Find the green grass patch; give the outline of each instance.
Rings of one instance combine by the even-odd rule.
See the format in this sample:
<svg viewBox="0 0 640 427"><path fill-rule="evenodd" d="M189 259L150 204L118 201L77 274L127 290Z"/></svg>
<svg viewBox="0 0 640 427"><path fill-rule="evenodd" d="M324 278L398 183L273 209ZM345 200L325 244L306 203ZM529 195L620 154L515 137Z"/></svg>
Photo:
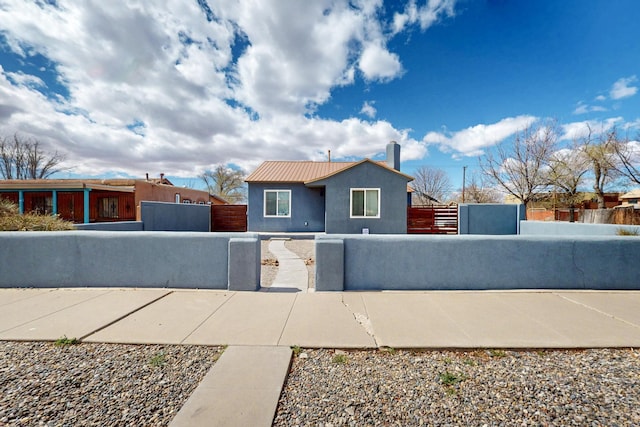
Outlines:
<svg viewBox="0 0 640 427"><path fill-rule="evenodd" d="M446 372L439 374L439 379L442 384L449 387L453 387L466 379L466 377L462 374L453 373L448 371L444 371Z"/></svg>
<svg viewBox="0 0 640 427"><path fill-rule="evenodd" d="M54 343L57 346L65 346L79 344L80 342L78 339L74 338L69 338L65 335L62 337L57 339Z"/></svg>
<svg viewBox="0 0 640 427"><path fill-rule="evenodd" d="M335 354L332 360L333 363L338 364L346 364L348 361L347 355L345 354Z"/></svg>
<svg viewBox="0 0 640 427"><path fill-rule="evenodd" d="M149 362L149 364L153 367L161 367L165 365L166 363L166 357L165 353L161 351L161 352L157 353L153 356L151 358Z"/></svg>

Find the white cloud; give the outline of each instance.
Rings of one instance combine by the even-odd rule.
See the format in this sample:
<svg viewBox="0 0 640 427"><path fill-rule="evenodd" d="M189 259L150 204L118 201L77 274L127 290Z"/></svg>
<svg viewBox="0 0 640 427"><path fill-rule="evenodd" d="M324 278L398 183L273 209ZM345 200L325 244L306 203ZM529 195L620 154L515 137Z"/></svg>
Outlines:
<svg viewBox="0 0 640 427"><path fill-rule="evenodd" d="M614 117L603 121L585 120L587 121L574 122L561 125L562 133L559 138L561 140L572 140L586 137L591 131L592 135L597 135L606 132L623 121L623 117Z"/></svg>
<svg viewBox="0 0 640 427"><path fill-rule="evenodd" d="M427 0L423 6L417 6L415 0L410 0L402 13L395 13L392 25L392 34L396 34L404 30L407 25L418 23L422 31L427 29L443 17L453 17L455 14L454 8L456 0Z"/></svg>
<svg viewBox="0 0 640 427"><path fill-rule="evenodd" d="M360 113L365 115L369 117L370 118L374 118L377 112L376 108L372 105L376 102L374 101L365 101L360 111Z"/></svg>
<svg viewBox="0 0 640 427"><path fill-rule="evenodd" d="M637 77L635 75L625 78L621 78L614 83L610 91L610 97L615 100L624 98L632 96L636 94L638 90L637 86L630 85L637 82Z"/></svg>
<svg viewBox="0 0 640 427"><path fill-rule="evenodd" d="M392 79L400 74L402 67L400 63L398 55L390 52L383 47L375 43L372 43L365 47L359 61L359 67L367 80L379 80L386 81Z"/></svg>
<svg viewBox="0 0 640 427"><path fill-rule="evenodd" d="M608 110L605 107L597 105L589 105L582 102L579 102L576 107L572 114L576 115L585 114L591 112L603 112Z"/></svg>
<svg viewBox="0 0 640 427"><path fill-rule="evenodd" d="M597 95L599 96L596 96L594 100L597 101L601 102L606 100L607 99L606 96L602 95Z"/></svg>
<svg viewBox="0 0 640 427"><path fill-rule="evenodd" d="M409 137L409 131L395 128L389 122L356 119L330 120L309 117L316 107L328 101L334 88L352 84L358 79L384 82L402 75L400 56L387 48L390 22L381 21L382 0L320 0L306 3L296 0L252 0L217 2L208 1L209 17L196 0L167 0L161 4L139 0L120 2L57 0L56 5L18 0L3 0L0 9L1 29L9 49L27 61L38 53L50 61L49 69L68 90L69 97L46 96L48 80L39 73L8 72L0 67L0 128L9 134L17 130L41 140L47 147L67 154L68 164L76 174L101 174L115 171L141 177L146 172L192 177L215 163L233 163L249 169L266 159L298 159L321 158L329 148L335 156L371 157L382 152L388 140L396 140L403 145L402 160L419 159L427 153L426 144ZM436 17L453 16L453 2L432 2L417 9L408 23L430 24L430 9ZM366 101L360 112L373 120L376 114L373 101Z"/></svg>
<svg viewBox="0 0 640 427"><path fill-rule="evenodd" d="M429 132L423 139L424 143L438 145L442 151L454 151L456 155L469 156L477 156L482 154L484 149L494 145L522 130L538 120L537 118L532 116L523 115L503 119L496 123L488 125L480 124L452 133Z"/></svg>

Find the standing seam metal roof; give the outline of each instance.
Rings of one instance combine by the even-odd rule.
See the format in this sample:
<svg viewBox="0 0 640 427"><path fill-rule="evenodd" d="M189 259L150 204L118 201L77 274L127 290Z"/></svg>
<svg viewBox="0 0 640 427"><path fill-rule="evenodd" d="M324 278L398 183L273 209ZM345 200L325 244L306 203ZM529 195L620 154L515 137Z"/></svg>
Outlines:
<svg viewBox="0 0 640 427"><path fill-rule="evenodd" d="M333 175L350 168L357 164L369 161L399 174L403 175L412 180L413 178L400 172L388 167L384 161L379 162L366 159L365 160L356 162L325 162L303 161L265 161L251 174L245 180L245 182L262 182L267 183L271 182L286 183L305 183Z"/></svg>

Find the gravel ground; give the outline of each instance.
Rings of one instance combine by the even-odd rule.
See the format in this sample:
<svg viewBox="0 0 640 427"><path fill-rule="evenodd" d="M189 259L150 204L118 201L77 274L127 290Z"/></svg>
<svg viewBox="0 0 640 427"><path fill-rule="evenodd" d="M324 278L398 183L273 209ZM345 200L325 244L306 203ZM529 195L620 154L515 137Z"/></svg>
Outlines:
<svg viewBox="0 0 640 427"><path fill-rule="evenodd" d="M221 354L222 347L185 346L93 344L85 343L72 345L58 346L50 342L0 342L0 426L162 426L168 424Z"/></svg>
<svg viewBox="0 0 640 427"><path fill-rule="evenodd" d="M543 351L395 351L389 349L385 351L364 351L346 352L327 350L305 350L293 361L290 374L280 399L274 426L401 426L444 425L503 426L547 425L640 426L640 351L636 349L617 350Z"/></svg>
<svg viewBox="0 0 640 427"><path fill-rule="evenodd" d="M302 260L306 260L307 268L309 276L309 288L313 288L315 283L315 244L313 239L295 239L293 240L285 241L285 247L299 256ZM277 265L275 265L276 258L268 249L270 240L263 240L261 243L261 257L262 261L261 278L261 286L266 287L271 286L277 274Z"/></svg>

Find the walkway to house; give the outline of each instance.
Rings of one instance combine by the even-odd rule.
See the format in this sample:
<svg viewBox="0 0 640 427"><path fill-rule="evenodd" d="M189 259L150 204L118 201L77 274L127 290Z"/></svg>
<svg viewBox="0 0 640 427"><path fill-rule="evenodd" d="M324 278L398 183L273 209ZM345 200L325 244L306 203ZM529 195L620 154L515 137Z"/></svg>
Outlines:
<svg viewBox="0 0 640 427"><path fill-rule="evenodd" d="M269 245L269 251L278 259L278 272L273 282L270 287L263 289L268 292L308 292L308 272L304 261L285 247L285 241L290 239L271 238Z"/></svg>

